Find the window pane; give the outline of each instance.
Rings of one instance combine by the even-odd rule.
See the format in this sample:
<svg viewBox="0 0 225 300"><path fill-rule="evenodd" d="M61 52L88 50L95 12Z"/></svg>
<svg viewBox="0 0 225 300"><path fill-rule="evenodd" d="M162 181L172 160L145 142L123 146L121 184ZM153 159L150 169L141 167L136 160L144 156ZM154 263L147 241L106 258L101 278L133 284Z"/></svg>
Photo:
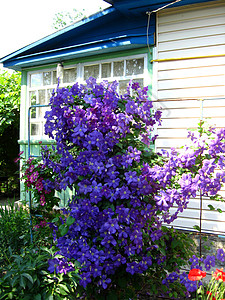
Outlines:
<svg viewBox="0 0 225 300"><path fill-rule="evenodd" d="M114 62L113 65L113 76L123 76L124 74L124 61L120 61L118 62Z"/></svg>
<svg viewBox="0 0 225 300"><path fill-rule="evenodd" d="M126 75L134 75L143 74L144 70L144 58L142 58L138 59L126 60Z"/></svg>
<svg viewBox="0 0 225 300"><path fill-rule="evenodd" d="M77 69L75 68L70 68L72 69L68 69L64 70L63 81L65 83L74 83L76 81L77 75Z"/></svg>
<svg viewBox="0 0 225 300"><path fill-rule="evenodd" d="M40 125L38 124L31 124L31 135L34 136L40 135Z"/></svg>
<svg viewBox="0 0 225 300"><path fill-rule="evenodd" d="M84 66L84 80L86 80L90 77L92 77L98 79L99 77L99 64L95 65L87 66Z"/></svg>
<svg viewBox="0 0 225 300"><path fill-rule="evenodd" d="M49 104L50 100L51 96L52 98L52 93L53 89L48 89L47 92L47 100L46 104Z"/></svg>
<svg viewBox="0 0 225 300"><path fill-rule="evenodd" d="M35 105L37 104L37 100L36 93L35 91L31 91L29 94L30 102L30 106ZM31 111L31 118L36 118L36 108L32 108Z"/></svg>
<svg viewBox="0 0 225 300"><path fill-rule="evenodd" d="M44 119L45 113L48 109L47 107L40 107L39 110L39 118Z"/></svg>
<svg viewBox="0 0 225 300"><path fill-rule="evenodd" d="M111 77L111 63L106 63L102 64L102 72L101 76L102 78L106 78Z"/></svg>
<svg viewBox="0 0 225 300"><path fill-rule="evenodd" d="M41 105L45 104L45 90L39 90L38 92L39 104L43 104Z"/></svg>
<svg viewBox="0 0 225 300"><path fill-rule="evenodd" d="M44 72L43 75L43 84L46 85L50 85L51 83L51 72Z"/></svg>
<svg viewBox="0 0 225 300"><path fill-rule="evenodd" d="M58 83L57 80L57 72L55 71L53 71L53 84L57 84Z"/></svg>
<svg viewBox="0 0 225 300"><path fill-rule="evenodd" d="M35 74L31 74L30 79L30 86L33 87L41 86L43 81L43 78L42 73L37 73Z"/></svg>
<svg viewBox="0 0 225 300"><path fill-rule="evenodd" d="M131 80L122 80L124 81L119 81L119 94L123 94L127 92L127 87L130 81Z"/></svg>

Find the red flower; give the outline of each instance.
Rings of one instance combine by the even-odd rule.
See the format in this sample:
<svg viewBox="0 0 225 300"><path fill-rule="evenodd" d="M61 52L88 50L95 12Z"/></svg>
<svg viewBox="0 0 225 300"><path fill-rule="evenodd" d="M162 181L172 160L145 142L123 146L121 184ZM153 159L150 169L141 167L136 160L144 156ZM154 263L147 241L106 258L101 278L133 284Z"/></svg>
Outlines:
<svg viewBox="0 0 225 300"><path fill-rule="evenodd" d="M216 269L215 273L212 275L216 280L222 279L224 283L225 281L225 272L223 272L223 268L219 269Z"/></svg>
<svg viewBox="0 0 225 300"><path fill-rule="evenodd" d="M207 291L206 294L211 296L213 294L209 291ZM209 300L215 300L217 299L213 296L214 297L210 297ZM207 298L208 300L208 297ZM222 300L222 299L221 298L221 300Z"/></svg>
<svg viewBox="0 0 225 300"><path fill-rule="evenodd" d="M189 271L188 278L189 280L194 281L200 280L206 276L206 272L199 269L193 269Z"/></svg>

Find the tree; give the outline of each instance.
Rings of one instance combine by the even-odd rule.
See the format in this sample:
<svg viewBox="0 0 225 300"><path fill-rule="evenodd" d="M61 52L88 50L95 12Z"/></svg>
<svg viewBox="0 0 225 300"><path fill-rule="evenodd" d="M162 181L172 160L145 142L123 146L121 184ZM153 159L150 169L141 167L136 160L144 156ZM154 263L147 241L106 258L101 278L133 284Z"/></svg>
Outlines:
<svg viewBox="0 0 225 300"><path fill-rule="evenodd" d="M71 24L80 20L87 17L87 13L84 9L80 11L76 9L73 9L73 10L69 12L67 11L63 11L56 13L53 19L53 25L52 25L54 29L58 30L62 29L67 26L71 25ZM103 8L99 7L98 11L101 11L102 9Z"/></svg>
<svg viewBox="0 0 225 300"><path fill-rule="evenodd" d="M5 71L0 74L0 176L15 177L15 174L18 168L14 162L14 159L18 156L19 150L18 140L19 138L19 118L20 96L20 90L21 76L19 72L14 72L11 74Z"/></svg>
<svg viewBox="0 0 225 300"><path fill-rule="evenodd" d="M70 12L68 12L64 11L56 13L53 20L53 28L57 30L59 30L85 17L85 10L79 11L76 9L74 9Z"/></svg>

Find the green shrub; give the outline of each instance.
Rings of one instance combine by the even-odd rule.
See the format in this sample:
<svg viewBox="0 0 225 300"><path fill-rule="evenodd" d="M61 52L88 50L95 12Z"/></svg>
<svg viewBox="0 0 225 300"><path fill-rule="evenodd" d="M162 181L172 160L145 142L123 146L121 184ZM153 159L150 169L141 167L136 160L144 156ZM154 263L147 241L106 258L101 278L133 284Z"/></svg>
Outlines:
<svg viewBox="0 0 225 300"><path fill-rule="evenodd" d="M0 268L0 270L2 277L0 280L0 299L28 300L29 299L36 300L75 299L76 288L79 277L76 270L67 274L61 273L55 274L57 273L50 274L48 270L49 265L48 260L52 258L54 254L53 251L46 248L41 248L39 249L34 247L23 251L20 255L11 255L9 259L10 263L6 268Z"/></svg>
<svg viewBox="0 0 225 300"><path fill-rule="evenodd" d="M9 254L8 248L10 247L12 252L15 254L19 253L23 247L29 243L30 237L29 228L30 230L29 212L25 208L15 205L12 201L8 206L0 207L0 261L1 265L6 259Z"/></svg>

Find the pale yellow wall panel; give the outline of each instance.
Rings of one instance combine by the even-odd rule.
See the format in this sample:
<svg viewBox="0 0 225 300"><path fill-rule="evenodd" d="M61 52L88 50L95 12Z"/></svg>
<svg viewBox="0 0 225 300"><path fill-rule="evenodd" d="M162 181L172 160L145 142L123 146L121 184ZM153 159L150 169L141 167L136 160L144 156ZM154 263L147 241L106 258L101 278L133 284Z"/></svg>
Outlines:
<svg viewBox="0 0 225 300"><path fill-rule="evenodd" d="M175 71L180 69L184 71L185 73L186 69L193 69L193 71L197 68L205 67L218 66L224 66L225 64L225 52L224 54L223 52L224 56L216 57L201 58L191 59L181 60L169 61L165 61L157 63L159 73L162 71L168 71L175 70Z"/></svg>
<svg viewBox="0 0 225 300"><path fill-rule="evenodd" d="M208 20L208 19L205 20L205 24L203 26L202 22L197 25L196 28L192 28L193 21L190 21L189 27L188 25L187 27L187 23L182 22L179 26L175 25L171 26L166 26L165 31L163 33L162 28L160 28L160 32L158 35L158 42L164 42L194 38L202 37L207 36L209 39L214 36L220 35L225 33L225 25L224 16L220 17L220 18L222 22L219 22L219 24L214 24L217 23L217 18L212 18L211 21L211 25ZM171 31L166 31L169 30Z"/></svg>
<svg viewBox="0 0 225 300"><path fill-rule="evenodd" d="M201 105L200 100L181 100L177 99L172 101L168 100L155 101L153 104L153 105L155 108L163 110L164 109L183 108L199 108ZM203 106L204 108L209 107L224 107L225 105L225 99L221 98L211 99L204 98L206 99L203 99Z"/></svg>
<svg viewBox="0 0 225 300"><path fill-rule="evenodd" d="M224 76L225 74L225 64L221 64L223 65L215 66L209 66L198 68L197 67L193 68L179 69L172 70L160 71L158 75L158 80L165 80L172 79L172 80L176 79L189 78L193 78L201 76L211 76L215 75L219 76L220 75Z"/></svg>
<svg viewBox="0 0 225 300"><path fill-rule="evenodd" d="M216 75L212 76L199 77L176 79L162 80L158 81L158 88L159 90L170 89L191 88L195 88L194 87L198 88L201 87L220 86L224 85L225 79L224 75Z"/></svg>
<svg viewBox="0 0 225 300"><path fill-rule="evenodd" d="M194 118L183 120L185 119L181 118L179 119L162 119L162 125L158 127L161 128L185 128L187 129L192 128L196 128L198 123L199 123L199 118L193 119Z"/></svg>
<svg viewBox="0 0 225 300"><path fill-rule="evenodd" d="M200 48L194 48L177 50L177 49L169 51L162 51L158 52L158 59L180 58L194 57L212 55L218 55L225 54L225 43L224 45L208 46L203 47L203 46Z"/></svg>
<svg viewBox="0 0 225 300"><path fill-rule="evenodd" d="M218 35L199 37L195 37L186 39L172 40L158 43L158 49L159 53L162 51L170 51L188 49L199 48L211 46L220 45L224 45L225 43L225 34L220 34L222 35L216 34Z"/></svg>
<svg viewBox="0 0 225 300"><path fill-rule="evenodd" d="M166 10L162 10L159 14L161 18L159 20L159 26L160 24L171 23L176 23L180 21L185 23L189 20L194 20L191 22L194 22L199 19L212 18L210 17L217 18L220 16L222 17L225 13L225 8L224 4L220 3L217 6L217 3L214 3L210 4L209 2L209 6L207 3L206 5L202 4L193 6L176 8L170 8Z"/></svg>
<svg viewBox="0 0 225 300"><path fill-rule="evenodd" d="M225 97L225 86L216 86L212 87L201 87L191 88L175 89L158 91L158 99L162 99L187 98L192 98L190 99L197 98L217 97Z"/></svg>

